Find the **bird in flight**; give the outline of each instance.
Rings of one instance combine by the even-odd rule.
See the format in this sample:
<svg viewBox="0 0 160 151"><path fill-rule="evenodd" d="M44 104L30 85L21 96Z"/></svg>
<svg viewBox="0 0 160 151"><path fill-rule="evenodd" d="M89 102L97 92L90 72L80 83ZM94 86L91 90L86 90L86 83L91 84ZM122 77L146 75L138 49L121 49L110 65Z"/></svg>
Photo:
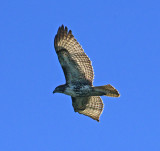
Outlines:
<svg viewBox="0 0 160 151"><path fill-rule="evenodd" d="M54 45L58 58L63 70L65 76L66 82L67 83L56 87L53 93L63 93L67 95L71 96L72 102L73 107L75 112L86 115L95 120L99 121L99 119L104 107L103 102L100 96L119 97L120 95L118 91L112 86L110 84L102 86L98 86L94 87L93 84L94 74L92 65L90 60L84 51L81 46L74 37L71 30L68 31L68 28L62 25L58 30L54 40Z"/></svg>

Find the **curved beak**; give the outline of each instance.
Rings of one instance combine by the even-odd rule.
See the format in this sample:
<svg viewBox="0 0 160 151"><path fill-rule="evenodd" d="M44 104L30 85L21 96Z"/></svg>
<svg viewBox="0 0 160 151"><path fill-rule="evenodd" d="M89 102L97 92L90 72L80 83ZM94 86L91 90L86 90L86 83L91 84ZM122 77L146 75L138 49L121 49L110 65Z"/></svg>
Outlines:
<svg viewBox="0 0 160 151"><path fill-rule="evenodd" d="M54 89L53 94L56 93Z"/></svg>

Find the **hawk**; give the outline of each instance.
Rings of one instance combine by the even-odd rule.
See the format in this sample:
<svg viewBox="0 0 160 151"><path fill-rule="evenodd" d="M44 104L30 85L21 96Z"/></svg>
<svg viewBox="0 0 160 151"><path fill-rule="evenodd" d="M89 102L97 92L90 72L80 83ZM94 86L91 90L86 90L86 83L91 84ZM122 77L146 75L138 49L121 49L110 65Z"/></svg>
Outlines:
<svg viewBox="0 0 160 151"><path fill-rule="evenodd" d="M72 104L75 112L88 116L95 120L99 121L99 119L104 107L103 102L100 96L120 97L118 96L120 96L119 92L112 86L110 84L102 86L98 86L94 87L93 84L94 74L90 59L88 57L85 53L81 46L74 37L71 30L68 31L68 28L62 25L58 30L54 40L54 45L58 58L63 70L65 76L66 82L66 84L62 85L56 87L53 93L63 93L67 95L70 95L72 100Z"/></svg>

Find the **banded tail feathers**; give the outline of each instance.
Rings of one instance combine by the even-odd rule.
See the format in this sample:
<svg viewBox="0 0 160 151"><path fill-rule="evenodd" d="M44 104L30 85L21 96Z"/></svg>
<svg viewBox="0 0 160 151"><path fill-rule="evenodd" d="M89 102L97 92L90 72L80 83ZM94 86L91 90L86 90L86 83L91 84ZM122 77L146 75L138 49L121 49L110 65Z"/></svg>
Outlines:
<svg viewBox="0 0 160 151"><path fill-rule="evenodd" d="M93 89L97 92L105 93L104 94L105 96L114 97L120 97L120 95L118 91L112 86L109 84L108 85L100 86L93 87L95 88Z"/></svg>

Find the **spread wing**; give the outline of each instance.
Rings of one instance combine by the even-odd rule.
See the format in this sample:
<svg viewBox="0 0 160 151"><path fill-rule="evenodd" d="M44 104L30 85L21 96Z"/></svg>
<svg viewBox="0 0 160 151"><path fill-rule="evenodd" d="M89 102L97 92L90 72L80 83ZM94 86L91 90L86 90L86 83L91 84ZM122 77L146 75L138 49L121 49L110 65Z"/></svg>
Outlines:
<svg viewBox="0 0 160 151"><path fill-rule="evenodd" d="M82 82L87 84L92 85L94 76L93 69L91 62L87 55L84 52L84 51L81 46L77 41L72 34L71 29L68 33L68 30L66 26L65 29L63 25L60 27L59 28L54 40L54 45L56 52L58 56L59 61L62 67L63 71L65 75L66 83L78 82Z"/></svg>
<svg viewBox="0 0 160 151"><path fill-rule="evenodd" d="M96 96L93 96L89 97L72 97L72 104L75 112L79 112L77 113L83 114L90 117L95 120L99 121L99 118L103 110L103 102L101 98L102 97Z"/></svg>

